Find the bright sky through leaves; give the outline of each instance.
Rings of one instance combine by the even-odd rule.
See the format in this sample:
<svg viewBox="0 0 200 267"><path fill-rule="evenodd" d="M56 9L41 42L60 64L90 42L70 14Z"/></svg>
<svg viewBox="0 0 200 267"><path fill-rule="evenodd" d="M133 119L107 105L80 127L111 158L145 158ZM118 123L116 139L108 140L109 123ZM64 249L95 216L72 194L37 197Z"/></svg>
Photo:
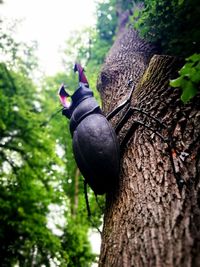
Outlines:
<svg viewBox="0 0 200 267"><path fill-rule="evenodd" d="M65 46L65 42L72 31L91 26L95 24L95 1L91 0L75 0L71 1L67 0L56 0L58 1L50 0L5 0L4 3L0 8L0 16L11 19L23 20L17 30L17 37L19 41L24 41L28 42L35 39L39 45L38 55L40 59L42 67L46 72L48 74L54 74L61 69L61 56L59 53L60 49Z"/></svg>
<svg viewBox="0 0 200 267"><path fill-rule="evenodd" d="M82 29L95 24L95 0L49 0L4 0L4 3L0 7L0 17L3 21L5 23L11 20L16 20L20 22L16 30L16 35L15 40L29 43L30 41L35 40L38 42L38 54L41 66L47 75L52 75L63 69L61 63L61 55L58 50L66 47L65 43L71 32ZM90 239L92 242L93 248L96 253L99 253L99 236L90 233ZM51 219L48 224L52 224ZM53 231L57 230L55 227Z"/></svg>

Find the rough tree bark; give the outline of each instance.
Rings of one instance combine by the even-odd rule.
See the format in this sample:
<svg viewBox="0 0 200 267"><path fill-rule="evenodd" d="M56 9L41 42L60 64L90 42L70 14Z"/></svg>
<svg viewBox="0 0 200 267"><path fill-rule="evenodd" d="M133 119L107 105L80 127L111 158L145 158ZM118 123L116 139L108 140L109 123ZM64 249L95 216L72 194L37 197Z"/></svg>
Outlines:
<svg viewBox="0 0 200 267"><path fill-rule="evenodd" d="M123 27L104 64L98 83L98 88L101 94L105 114L112 111L127 95L131 88L127 85L129 80L133 80L132 86L136 86L132 96L131 105L146 111L166 124L167 128L160 126L146 116L138 112L134 113L122 130L119 136L120 141L134 120L143 121L168 139L170 146L157 135L143 126L136 126L131 138L126 147L121 163L121 173L117 185L113 186L113 191L107 195L107 204L104 221L99 267L110 267L151 266L155 267L168 266L193 266L200 266L200 185L199 181L200 129L200 97L196 96L189 104L183 105L180 100L179 90L175 90L169 87L169 79L174 78L180 66L180 61L174 57L154 55L156 51L154 47L141 40L135 30ZM182 187L178 188L178 183L182 178L185 182ZM113 126L119 121L119 116L112 120Z"/></svg>

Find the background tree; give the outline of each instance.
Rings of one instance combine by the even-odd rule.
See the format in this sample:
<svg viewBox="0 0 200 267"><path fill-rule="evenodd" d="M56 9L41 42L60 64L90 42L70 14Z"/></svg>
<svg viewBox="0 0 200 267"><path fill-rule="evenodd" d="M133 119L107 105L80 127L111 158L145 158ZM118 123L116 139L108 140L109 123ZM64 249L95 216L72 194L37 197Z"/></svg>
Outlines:
<svg viewBox="0 0 200 267"><path fill-rule="evenodd" d="M55 250L60 250L61 246L58 238L52 234L50 230L46 227L47 221L46 217L49 211L48 207L51 202L58 203L62 201L62 194L51 185L50 175L57 177L58 172L52 167L60 164L54 152L54 147L48 135L40 127L38 117L41 117L35 104L34 99L34 88L30 81L24 79L24 77L8 71L5 65L1 64L0 76L1 78L1 105L3 108L1 118L1 139L0 143L1 153L1 203L0 207L1 211L1 249L0 253L2 266L11 266L18 261L21 266L28 266L48 262L48 253L53 259L55 255Z"/></svg>
<svg viewBox="0 0 200 267"><path fill-rule="evenodd" d="M80 198L79 204L77 208L77 216L73 219L75 208L70 200L70 184L73 184L76 167L72 159L70 144L71 144L71 137L67 136L68 128L64 133L63 125L56 120L49 121L50 116L58 109L57 89L61 82L65 81L66 77L58 75L53 84L49 77L48 82L50 89L46 86L42 90L34 85L31 79L32 68L37 61L33 54L33 49L24 50L26 56L24 57L21 49L24 45L16 42L8 33L2 33L0 47L4 55L4 63L0 63L0 96L1 108L0 131L0 192L0 239L1 243L0 256L2 266L38 266L42 265L49 266L54 263L59 266L90 266L94 258L88 238L89 225L86 216L84 197ZM67 144L66 160L60 159L64 144ZM55 215L56 210L60 210L55 221L50 218ZM64 221L62 224L58 223L61 216ZM68 160L66 170L65 165Z"/></svg>
<svg viewBox="0 0 200 267"><path fill-rule="evenodd" d="M117 185L113 185L113 191L107 194L106 208L99 266L199 266L199 239L200 235L199 226L199 152L200 148L199 143L199 116L200 112L199 99L199 93L185 105L180 99L180 90L171 88L168 80L175 78L179 69L183 65L183 61L178 58L171 56L154 54L164 51L157 43L149 43L140 37L132 27L119 27L120 31L107 57L99 78L98 87L102 98L104 112L108 113L126 98L133 85L135 89L131 99L131 105L147 112L152 116L162 121L163 125L158 124L147 116L139 112L133 114L120 132L119 138L120 142L129 128L134 125L130 140L126 144L121 164L121 173ZM151 30L156 29L157 13L156 7L161 9L161 13L166 12L168 8L163 1L153 1L152 7L149 1L145 1L145 9L140 18L144 22L147 14L150 19L152 29L145 24L146 32L151 34ZM172 1L175 12L182 12L180 6L188 1ZM172 24L174 20L167 20L167 26L177 28ZM148 129L136 121L143 122L154 130ZM142 6L139 4L134 6L138 12ZM120 118L116 118L112 122L115 126ZM165 139L160 138L155 132L159 132ZM160 30L154 37L160 38ZM173 42L174 35L167 39ZM133 81L132 85L128 86L129 79ZM191 8L187 14L190 18ZM192 53L199 52L192 49ZM195 43L200 40L195 38ZM199 29L194 27L197 33Z"/></svg>

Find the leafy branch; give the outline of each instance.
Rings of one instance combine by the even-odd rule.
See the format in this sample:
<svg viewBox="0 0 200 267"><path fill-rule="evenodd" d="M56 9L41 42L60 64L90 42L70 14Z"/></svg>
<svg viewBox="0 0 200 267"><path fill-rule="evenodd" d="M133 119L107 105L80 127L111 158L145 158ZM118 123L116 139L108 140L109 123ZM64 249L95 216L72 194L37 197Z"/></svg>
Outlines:
<svg viewBox="0 0 200 267"><path fill-rule="evenodd" d="M185 103L187 102L195 96L200 90L200 54L193 54L193 55L187 58L186 57L186 62L184 66L180 69L179 73L179 77L175 79L170 81L170 85L173 87L177 87L181 89L182 91L181 100Z"/></svg>

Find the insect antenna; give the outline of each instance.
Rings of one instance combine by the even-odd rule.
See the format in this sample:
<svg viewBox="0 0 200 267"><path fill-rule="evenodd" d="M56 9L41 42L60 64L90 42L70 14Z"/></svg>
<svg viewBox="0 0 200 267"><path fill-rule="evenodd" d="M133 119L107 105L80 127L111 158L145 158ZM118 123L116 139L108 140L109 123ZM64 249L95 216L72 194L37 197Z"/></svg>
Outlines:
<svg viewBox="0 0 200 267"><path fill-rule="evenodd" d="M40 127L45 127L55 116L63 110L63 106L62 108L53 113L49 118L41 123L40 122Z"/></svg>

